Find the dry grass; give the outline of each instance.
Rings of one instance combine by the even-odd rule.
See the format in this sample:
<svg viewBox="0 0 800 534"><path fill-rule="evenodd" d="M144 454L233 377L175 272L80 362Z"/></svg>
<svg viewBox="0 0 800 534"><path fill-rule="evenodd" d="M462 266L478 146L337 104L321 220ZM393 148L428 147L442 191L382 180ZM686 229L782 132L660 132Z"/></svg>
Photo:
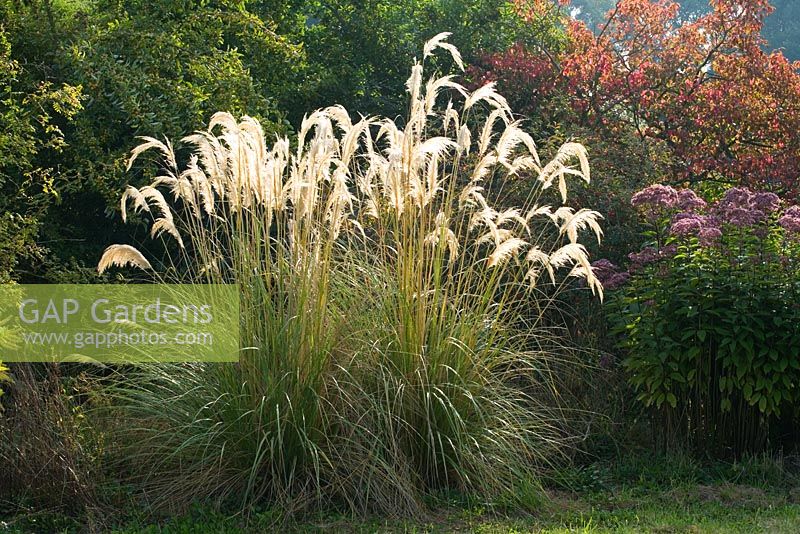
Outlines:
<svg viewBox="0 0 800 534"><path fill-rule="evenodd" d="M361 513L415 514L429 494L452 488L464 490L479 499L524 507L536 502L535 480L542 466L567 442L554 411L538 403L529 392L547 386L547 354L529 349L538 333L534 324L519 332L519 305L536 301L543 285L562 285L571 277L583 278L595 293L603 295L579 238L586 229L600 238L599 213L544 203L552 187L565 202L570 178L590 180L585 148L567 142L552 161L542 164L531 139L491 84L469 94L452 76L425 78L424 59L442 49L460 66L460 56L442 34L428 42L408 81L409 113L403 124L376 117L356 121L339 105L314 112L304 119L295 148L284 138L269 146L257 120L216 113L206 130L183 139L194 151L182 170L171 144L148 138L132 153L131 164L148 149L161 152L160 176L149 186L126 189L121 206L153 220L151 236L174 240L175 252L160 271L165 280L240 284L242 356L238 365L194 365L147 367L122 379L113 393L131 421L125 441L127 460L146 467L136 481L156 507L178 508L193 500L236 503L244 510L266 498L291 511L333 504ZM498 210L486 195L487 183L526 179L531 194L522 206ZM99 267L148 262L127 249L109 248Z"/></svg>
<svg viewBox="0 0 800 534"><path fill-rule="evenodd" d="M14 505L33 504L39 509L58 509L66 511L79 512L96 505L98 501L97 486L99 479L95 451L87 448L90 441L81 437L81 425L68 394L64 391L63 381L57 367L49 365L18 364L14 367L13 381L6 384L7 399L6 408L0 411L0 470L0 500Z"/></svg>

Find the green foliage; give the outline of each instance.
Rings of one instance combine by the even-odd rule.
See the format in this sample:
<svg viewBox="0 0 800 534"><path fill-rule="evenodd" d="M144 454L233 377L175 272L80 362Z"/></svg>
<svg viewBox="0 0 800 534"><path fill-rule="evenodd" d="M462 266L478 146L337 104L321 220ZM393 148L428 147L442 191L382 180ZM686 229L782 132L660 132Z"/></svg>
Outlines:
<svg viewBox="0 0 800 534"><path fill-rule="evenodd" d="M53 166L53 159L63 152L66 143L61 123L74 117L80 110L80 87L64 84L59 87L48 81L38 81L14 58L8 32L0 25L0 283L7 282L20 260L40 258L42 250L36 242L39 225L44 214L57 199L54 183L56 172Z"/></svg>
<svg viewBox="0 0 800 534"><path fill-rule="evenodd" d="M792 415L798 403L796 385L800 377L800 308L796 305L800 283L797 270L800 248L792 236L777 224L778 214L771 214L761 222L748 226L725 220L723 203L718 203L711 218L722 218L722 237L714 245L694 236L674 237L667 232L672 212L657 220L648 237L661 246L642 253L661 259L634 264L630 282L613 298L612 319L628 353L625 365L642 402L661 411L667 432L675 432L679 442L713 454L739 453L764 447L769 423L785 409Z"/></svg>
<svg viewBox="0 0 800 534"><path fill-rule="evenodd" d="M174 136L200 128L217 108L258 117L269 132L283 133L290 129L278 107L278 100L284 98L297 65L303 62L302 50L275 33L272 23L249 13L240 2L186 2L166 0L157 2L39 3L1 2L0 11L4 15L2 91L7 91L0 119L4 127L0 139L0 180L5 180L4 195L28 207L13 222L5 218L0 231L13 235L17 230L48 244L50 255L39 249L39 261L26 267L34 271L17 275L36 280L68 280L87 276L72 272L85 269L101 251L99 243L111 239L119 227L109 216L115 211L116 193L124 182L125 160L138 135ZM15 239L2 240L2 248L18 247ZM24 82L23 93L13 87L16 78ZM26 65L22 74L17 65Z"/></svg>
<svg viewBox="0 0 800 534"><path fill-rule="evenodd" d="M454 44L463 52L468 63L477 51L493 51L503 49L515 41L526 28L514 14L509 2L502 0L404 0L400 1L370 0L355 2L351 0L289 2L293 11L301 14L302 22L295 26L295 38L302 42L308 58L306 77L294 102L287 103L292 123L296 125L307 110L334 104L341 104L355 112L363 114L380 114L390 117L404 116L408 109L402 96L407 64L418 54L418 44L443 31L452 31Z"/></svg>
<svg viewBox="0 0 800 534"><path fill-rule="evenodd" d="M110 240L117 225L108 222L109 206L116 206L116 193L128 179L124 174L126 157L138 135L175 136L200 128L215 110L223 109L260 118L268 132L285 132L288 127L277 109L276 99L292 71L292 62L301 60L300 52L274 33L269 25L233 3L224 3L136 2L99 7L90 24L64 51L64 67L74 82L82 84L87 95L84 113L77 117L70 138L74 149L66 153L67 166L62 174L64 188L70 191L67 208L56 215L72 228L71 237L82 237L105 227L103 235ZM100 252L98 241L85 246L81 257L95 257ZM87 217L75 220L73 206L88 204ZM74 254L79 247L72 245L65 253Z"/></svg>

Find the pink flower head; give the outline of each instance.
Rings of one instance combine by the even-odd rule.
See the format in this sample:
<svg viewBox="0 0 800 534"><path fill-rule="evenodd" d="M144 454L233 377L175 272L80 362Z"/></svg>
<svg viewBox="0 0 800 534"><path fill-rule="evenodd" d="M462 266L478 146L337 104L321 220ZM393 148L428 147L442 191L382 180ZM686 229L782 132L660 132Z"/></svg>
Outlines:
<svg viewBox="0 0 800 534"><path fill-rule="evenodd" d="M669 259L677 254L677 245L671 244L659 249L652 247L647 247L638 253L630 253L628 256L631 262L630 270L633 272L638 270L648 264L654 263L664 259Z"/></svg>
<svg viewBox="0 0 800 534"><path fill-rule="evenodd" d="M800 206L794 205L786 209L784 213L784 216L789 216L793 218L800 218Z"/></svg>
<svg viewBox="0 0 800 534"><path fill-rule="evenodd" d="M792 206L785 210L783 216L777 221L788 233L797 235L800 234L800 207L796 206Z"/></svg>
<svg viewBox="0 0 800 534"><path fill-rule="evenodd" d="M700 230L698 234L699 241L701 246L708 247L712 246L718 243L719 239L722 237L722 233L720 229L715 227L707 227Z"/></svg>
<svg viewBox="0 0 800 534"><path fill-rule="evenodd" d="M753 195L750 201L751 208L758 210L765 214L773 213L779 209L780 205L780 199L776 194L769 192L761 192Z"/></svg>
<svg viewBox="0 0 800 534"><path fill-rule="evenodd" d="M732 208L736 207L745 208L750 207L750 201L753 195L753 194L748 188L740 187L735 187L728 190L719 204L724 208Z"/></svg>
<svg viewBox="0 0 800 534"><path fill-rule="evenodd" d="M695 211L704 209L707 205L705 201L696 195L694 191L690 189L681 189L678 193L677 207L685 211Z"/></svg>
<svg viewBox="0 0 800 534"><path fill-rule="evenodd" d="M614 263L609 260L604 258L596 261L591 264L592 269L594 273L598 276L603 273L608 273L615 272L619 269Z"/></svg>
<svg viewBox="0 0 800 534"><path fill-rule="evenodd" d="M673 257L678 253L678 248L676 244L672 243L663 247L659 252L659 259L668 259Z"/></svg>
<svg viewBox="0 0 800 534"><path fill-rule="evenodd" d="M685 213L681 213L675 219L669 231L674 235L680 237L693 236L697 236L706 223L703 217L695 214Z"/></svg>
<svg viewBox="0 0 800 534"><path fill-rule="evenodd" d="M626 283L630 275L626 272L620 272L617 266L607 259L600 259L591 264L593 272L605 289L610 290L617 289Z"/></svg>
<svg viewBox="0 0 800 534"><path fill-rule="evenodd" d="M766 216L766 211L755 207L754 202L759 206L766 209L770 207L775 200L770 197L762 196L756 200L757 195L753 194L749 189L741 187L736 187L728 190L716 206L716 213L721 221L738 227L745 227L752 226L764 220Z"/></svg>
<svg viewBox="0 0 800 534"><path fill-rule="evenodd" d="M615 274L608 280L603 284L604 288L608 290L613 290L618 288L624 285L628 282L630 278L630 274L627 272L620 272Z"/></svg>
<svg viewBox="0 0 800 534"><path fill-rule="evenodd" d="M653 221L664 214L664 212L677 206L678 202L678 193L673 187L656 184L648 187L634 194L631 199L631 205L642 211L648 220Z"/></svg>
<svg viewBox="0 0 800 534"><path fill-rule="evenodd" d="M731 207L725 214L726 222L738 227L742 227L751 226L759 222L763 219L764 214L757 210L741 207Z"/></svg>
<svg viewBox="0 0 800 534"><path fill-rule="evenodd" d="M630 253L628 256L632 264L631 269L638 269L650 263L656 262L659 258L658 250L653 247L647 247L637 253Z"/></svg>

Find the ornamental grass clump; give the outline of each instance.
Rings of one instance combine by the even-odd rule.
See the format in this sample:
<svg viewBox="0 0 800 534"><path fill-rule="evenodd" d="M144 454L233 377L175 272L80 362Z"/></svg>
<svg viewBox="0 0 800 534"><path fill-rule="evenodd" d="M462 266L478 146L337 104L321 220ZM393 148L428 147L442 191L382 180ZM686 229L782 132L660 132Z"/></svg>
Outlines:
<svg viewBox="0 0 800 534"><path fill-rule="evenodd" d="M631 197L649 227L648 242L642 250L631 254L627 273L602 260L594 263L595 272L608 290L615 289L611 314L628 352L624 364L642 402L654 408L667 437L675 438L674 443L718 456L733 455L762 450L778 432L779 421L794 421L800 376L800 308L799 304L800 208L785 204L772 192L755 192L739 187L728 190L718 201L708 204L689 189L679 190L656 184Z"/></svg>
<svg viewBox="0 0 800 534"><path fill-rule="evenodd" d="M160 263L125 245L111 245L100 260L100 271L122 264L157 269L164 280L239 284L241 292L241 356L238 364L146 366L124 377L115 388L116 405L131 423L122 439L144 496L160 507L183 506L195 500L234 504L245 510L258 503L279 503L287 512L333 504L356 512L419 513L425 496L455 488L485 501L502 500L518 507L544 465L569 437L535 394L545 383L547 356L532 350L531 333L510 331L524 300L536 298L533 289L571 277L583 279L593 292L603 294L579 238L588 230L600 239L599 213L542 203L550 187L565 202L570 178L590 181L586 152L580 144L565 143L551 162L541 162L533 142L491 84L470 93L450 76L424 78L424 61L439 48L461 67L459 52L440 34L424 45L423 63L415 63L407 83L410 113L401 125L387 118L365 117L354 122L340 105L316 111L303 119L296 145L282 138L269 145L257 120L217 113L207 129L182 140L193 150L182 168L170 143L148 138L132 152L131 163L149 149L161 153L159 175L149 186L127 188L122 198L122 214L151 218L151 237L169 239L176 252ZM500 210L485 196L490 184L506 180L527 180L531 194L524 205Z"/></svg>

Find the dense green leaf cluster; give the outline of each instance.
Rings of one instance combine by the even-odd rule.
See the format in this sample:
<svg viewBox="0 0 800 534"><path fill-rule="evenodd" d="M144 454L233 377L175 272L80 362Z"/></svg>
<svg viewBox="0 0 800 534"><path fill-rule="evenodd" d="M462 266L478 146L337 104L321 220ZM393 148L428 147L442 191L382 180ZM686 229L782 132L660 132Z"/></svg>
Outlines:
<svg viewBox="0 0 800 534"><path fill-rule="evenodd" d="M38 80L13 57L8 31L0 24L0 282L7 282L20 260L37 258L41 251L35 240L42 217L57 198L54 182L56 178L55 161L66 145L62 123L80 111L80 88L72 85L54 83L48 80Z"/></svg>
<svg viewBox="0 0 800 534"><path fill-rule="evenodd" d="M290 129L278 102L290 91L297 70L303 63L303 50L275 32L274 25L247 11L241 2L169 1L153 2L0 2L3 24L0 45L2 106L0 110L0 183L5 197L0 208L0 250L16 247L24 235L25 248L36 248L37 256L27 253L28 263L17 267L13 279L32 281L86 280L102 249L120 229L112 217L118 190L132 178L125 175L125 163L138 135L171 136L201 128L211 114L221 109L258 117L270 132L283 133ZM5 256L1 271L10 272L19 254Z"/></svg>
<svg viewBox="0 0 800 534"><path fill-rule="evenodd" d="M757 449L765 444L767 426L785 411L790 417L796 409L800 376L800 247L795 239L777 224L777 214L766 222L747 228L724 223L722 239L713 245L701 244L697 237L664 237L668 219L659 220L660 231L653 230L648 238L662 242L663 258L634 269L629 282L613 296L611 318L628 354L624 364L642 402L658 410L673 435L694 447L717 454Z"/></svg>

